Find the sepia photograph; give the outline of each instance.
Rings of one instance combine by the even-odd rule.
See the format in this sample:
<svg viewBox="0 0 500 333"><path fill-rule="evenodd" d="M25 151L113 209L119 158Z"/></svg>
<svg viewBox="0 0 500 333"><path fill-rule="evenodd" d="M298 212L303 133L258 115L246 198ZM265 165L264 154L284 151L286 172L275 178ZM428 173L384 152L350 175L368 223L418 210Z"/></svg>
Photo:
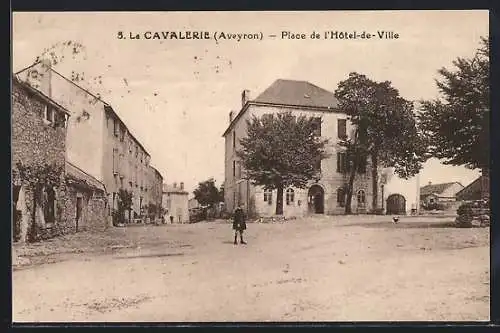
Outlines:
<svg viewBox="0 0 500 333"><path fill-rule="evenodd" d="M375 10L371 11L286 11L12 12L11 129L12 322L16 323L127 322L177 323L182 322L327 322L490 321L490 43L488 10Z"/></svg>

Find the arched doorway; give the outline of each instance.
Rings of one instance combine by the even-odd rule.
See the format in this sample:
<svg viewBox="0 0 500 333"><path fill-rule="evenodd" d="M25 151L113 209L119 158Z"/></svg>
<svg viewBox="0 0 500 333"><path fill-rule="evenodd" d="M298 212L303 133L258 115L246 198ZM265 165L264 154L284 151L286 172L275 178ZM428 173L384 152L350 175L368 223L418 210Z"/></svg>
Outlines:
<svg viewBox="0 0 500 333"><path fill-rule="evenodd" d="M387 214L400 214L398 215L406 214L406 200L404 196L400 194L392 194L388 196L387 201Z"/></svg>
<svg viewBox="0 0 500 333"><path fill-rule="evenodd" d="M323 214L324 212L324 191L322 187L318 185L312 185L308 192L308 197L309 211L310 213L319 214Z"/></svg>

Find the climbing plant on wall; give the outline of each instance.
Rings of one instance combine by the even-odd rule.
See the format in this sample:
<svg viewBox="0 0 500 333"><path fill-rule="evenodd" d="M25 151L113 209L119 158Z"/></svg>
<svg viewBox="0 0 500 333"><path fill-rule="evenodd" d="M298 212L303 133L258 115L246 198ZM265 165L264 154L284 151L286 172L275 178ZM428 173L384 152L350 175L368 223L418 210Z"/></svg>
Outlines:
<svg viewBox="0 0 500 333"><path fill-rule="evenodd" d="M57 187L61 182L61 177L64 173L64 166L56 162L50 163L45 162L37 163L25 163L18 161L15 166L17 166L13 172L14 178L17 178L26 188L28 190L32 192L34 197L32 211L30 212L32 221L31 226L28 231L28 241L35 241L39 239L38 231L36 227L35 216L37 202L41 196L44 187Z"/></svg>

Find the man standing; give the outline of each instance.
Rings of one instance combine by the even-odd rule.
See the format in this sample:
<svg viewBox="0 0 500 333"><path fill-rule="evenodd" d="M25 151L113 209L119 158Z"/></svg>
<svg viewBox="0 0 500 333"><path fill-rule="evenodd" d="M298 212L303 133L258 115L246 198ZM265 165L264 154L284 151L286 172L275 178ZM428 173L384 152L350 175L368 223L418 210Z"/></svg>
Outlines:
<svg viewBox="0 0 500 333"><path fill-rule="evenodd" d="M233 221L233 229L235 230L234 243L236 245L238 244L237 239L238 232L240 235L240 243L242 244L246 244L246 243L243 239L243 233L245 229L246 231L246 225L245 218L243 210L239 205L234 212Z"/></svg>

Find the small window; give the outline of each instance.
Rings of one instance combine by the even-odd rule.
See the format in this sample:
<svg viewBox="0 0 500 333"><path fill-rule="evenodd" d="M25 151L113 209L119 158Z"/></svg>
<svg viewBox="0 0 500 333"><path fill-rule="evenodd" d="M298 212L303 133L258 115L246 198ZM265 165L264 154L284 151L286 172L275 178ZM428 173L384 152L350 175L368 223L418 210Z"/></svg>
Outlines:
<svg viewBox="0 0 500 333"><path fill-rule="evenodd" d="M292 188L288 188L286 192L286 204L289 205L293 204L294 200L294 190Z"/></svg>
<svg viewBox="0 0 500 333"><path fill-rule="evenodd" d="M114 134L117 138L119 135L119 131L120 127L118 122L115 118L113 121L114 126L113 124L114 132Z"/></svg>
<svg viewBox="0 0 500 333"><path fill-rule="evenodd" d="M347 136L347 129L346 127L347 123L346 119L338 119L337 122L337 126L338 138L341 139L345 139Z"/></svg>
<svg viewBox="0 0 500 333"><path fill-rule="evenodd" d="M270 190L264 190L264 202L268 202L269 206L270 205L272 204L272 191Z"/></svg>
<svg viewBox="0 0 500 333"><path fill-rule="evenodd" d="M338 152L337 155L337 172L339 173L343 173L347 172L347 157L345 152Z"/></svg>
<svg viewBox="0 0 500 333"><path fill-rule="evenodd" d="M357 201L359 206L364 206L366 202L366 198L365 191L363 190L359 190L357 194Z"/></svg>
<svg viewBox="0 0 500 333"><path fill-rule="evenodd" d="M232 165L233 169L233 177L236 177L236 161L233 160L233 167Z"/></svg>
<svg viewBox="0 0 500 333"><path fill-rule="evenodd" d="M112 154L113 162L113 174L118 174L119 164L119 158L118 149L114 148L113 151L113 156Z"/></svg>
<svg viewBox="0 0 500 333"><path fill-rule="evenodd" d="M54 121L54 112L53 108L49 105L45 105L44 108L44 119L46 122L53 123Z"/></svg>
<svg viewBox="0 0 500 333"><path fill-rule="evenodd" d="M345 189L342 187L337 189L337 202L338 206L343 207L345 206L345 202L346 196Z"/></svg>
<svg viewBox="0 0 500 333"><path fill-rule="evenodd" d="M233 149L235 149L236 145L236 135L235 131L233 131L233 136L232 134L233 143L232 141L233 145Z"/></svg>

